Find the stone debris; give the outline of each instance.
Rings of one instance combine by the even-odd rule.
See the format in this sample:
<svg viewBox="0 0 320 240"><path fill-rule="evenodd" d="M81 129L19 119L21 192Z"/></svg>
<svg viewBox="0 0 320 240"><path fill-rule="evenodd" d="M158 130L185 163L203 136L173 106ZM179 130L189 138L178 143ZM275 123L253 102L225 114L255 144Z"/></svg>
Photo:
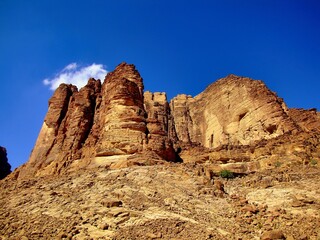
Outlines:
<svg viewBox="0 0 320 240"><path fill-rule="evenodd" d="M167 165L137 166L114 170L99 168L89 170L85 169L63 175L36 177L31 180L14 180L7 178L0 182L0 239L138 239L276 239L318 239L320 235L320 193L318 189L320 178L320 169L311 166L304 168L298 166L288 172L299 175L299 180L291 181L274 181L273 186L264 189L264 183L255 180L269 177L275 180L281 173L281 169L266 170L230 179L225 179L218 176L211 176L213 182L203 180L208 177L205 172L199 171L200 166L187 163L171 163ZM301 201L304 205L293 205L294 201Z"/></svg>

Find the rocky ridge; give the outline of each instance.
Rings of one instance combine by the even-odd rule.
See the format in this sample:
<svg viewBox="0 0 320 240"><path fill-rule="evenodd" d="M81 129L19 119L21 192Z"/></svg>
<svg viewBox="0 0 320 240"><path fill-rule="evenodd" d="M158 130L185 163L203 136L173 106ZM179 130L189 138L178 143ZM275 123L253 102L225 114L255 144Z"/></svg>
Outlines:
<svg viewBox="0 0 320 240"><path fill-rule="evenodd" d="M134 65L122 63L112 72L108 73L103 83L98 80L90 79L85 87L79 90L73 85L61 84L49 101L49 108L38 138L29 160L26 164L16 171L15 177L26 178L35 175L57 174L86 167L102 166L112 168L124 167L137 164L145 164L144 158L147 162L168 161L197 161L194 156L213 161L235 161L255 162L264 158L270 154L269 149L265 147L266 141L275 142L280 141L284 142L290 136L297 135L302 142L296 143L295 148L291 143L291 149L299 148L308 159L320 157L313 151L307 152L301 145L314 132L318 133L320 129L319 114L316 110L289 109L281 98L267 88L263 82L233 75L228 76L213 83L197 96L179 95L168 102L165 93L158 93L144 92L143 80ZM283 150L281 155L291 154L287 150ZM313 150L318 149L318 141Z"/></svg>

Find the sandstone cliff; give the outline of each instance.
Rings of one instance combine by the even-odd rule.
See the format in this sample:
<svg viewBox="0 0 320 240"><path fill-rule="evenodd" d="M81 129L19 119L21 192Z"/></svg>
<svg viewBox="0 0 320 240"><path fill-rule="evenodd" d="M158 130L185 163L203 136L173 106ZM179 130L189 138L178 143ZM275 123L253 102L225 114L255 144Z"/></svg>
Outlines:
<svg viewBox="0 0 320 240"><path fill-rule="evenodd" d="M98 80L90 79L87 85L78 91L75 86L63 84L56 90L49 102L49 108L38 138L29 160L20 170L19 177L25 177L37 174L54 174L65 170L70 167L76 167L92 165L106 165L106 163L112 163L120 159L125 160L135 154L151 151L161 158L171 161L175 161L176 157L168 129L170 116L168 103L165 94L155 93L145 93L146 101L144 101L144 90L143 81L140 75L133 65L122 63L114 71L107 74L103 84Z"/></svg>
<svg viewBox="0 0 320 240"><path fill-rule="evenodd" d="M314 131L320 131L320 113L315 109L311 109L307 110L303 109L296 109L292 108L294 109L289 109L288 113L289 115L296 123L298 125L305 131L307 132Z"/></svg>
<svg viewBox="0 0 320 240"><path fill-rule="evenodd" d="M56 90L49 102L49 108L35 146L27 163L18 170L19 177L38 175L55 174L63 171L88 167L103 166L113 168L128 166L128 161L135 161L139 159L158 160L177 161L182 157L186 161L193 161L202 154L208 152L204 159L237 159L248 161L257 159L270 151L265 147L258 153L252 154L252 148L259 148L261 141L276 139L282 136L291 136L301 133L320 132L319 113L315 110L289 109L281 98L267 88L265 84L261 81L230 75L213 83L197 96L179 95L171 100L169 104L165 93L158 93L144 92L143 79L133 65L122 63L112 72L108 73L101 85L100 80L90 79L87 85L78 91L75 86L63 84ZM242 149L233 152L234 156L230 156L230 149Z"/></svg>
<svg viewBox="0 0 320 240"><path fill-rule="evenodd" d="M171 135L174 134L173 124L173 120L171 116L169 105L165 93L157 93L145 92L144 97L145 104L145 108L147 112L147 127L148 131L147 138L148 141L146 145L147 149L155 152L159 155L165 159L176 159L175 152L173 148L172 141L175 138Z"/></svg>
<svg viewBox="0 0 320 240"><path fill-rule="evenodd" d="M320 239L320 194L319 190L320 170L320 113L315 109L289 109L281 99L260 81L230 75L215 82L197 96L179 95L171 100L169 104L165 93L152 93L144 90L142 78L133 65L122 63L112 72L107 75L103 83L92 78L80 91L75 86L63 84L56 90L49 102L49 108L35 146L28 162L0 182L0 239L218 239ZM6 150L0 147L0 168L2 158L7 167ZM223 177L222 170L229 170L234 178ZM169 162L183 159L183 163Z"/></svg>
<svg viewBox="0 0 320 240"><path fill-rule="evenodd" d="M9 163L8 162L6 148L0 146L0 179L2 179L6 177L7 175L11 173L11 167Z"/></svg>
<svg viewBox="0 0 320 240"><path fill-rule="evenodd" d="M210 85L205 91L193 98L190 96L180 95L171 100L171 107L176 126L176 131L179 139L183 142L197 143L208 148L214 148L223 145L249 145L258 140L274 138L286 132L298 130L299 126L287 115L288 109L282 99L268 89L263 82L245 78L230 75L225 78L219 80Z"/></svg>

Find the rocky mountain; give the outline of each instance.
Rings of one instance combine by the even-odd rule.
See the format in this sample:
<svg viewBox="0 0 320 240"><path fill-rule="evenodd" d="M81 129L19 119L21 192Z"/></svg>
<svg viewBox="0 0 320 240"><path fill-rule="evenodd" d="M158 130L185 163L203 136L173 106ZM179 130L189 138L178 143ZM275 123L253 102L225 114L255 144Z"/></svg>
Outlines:
<svg viewBox="0 0 320 240"><path fill-rule="evenodd" d="M320 113L315 109L291 109L261 81L230 75L213 83L197 96L178 95L169 102L165 93L144 91L143 80L133 65L122 63L102 81L89 78L88 84L79 90L75 86L63 84L55 91L49 102L49 108L34 148L28 161L0 182L0 239L141 239L251 239L272 240L279 239L296 240L320 239L320 194L319 190L320 170ZM6 156L4 149L0 148L0 157Z"/></svg>
<svg viewBox="0 0 320 240"><path fill-rule="evenodd" d="M201 148L200 153L209 153L201 158L217 160L243 159L244 155L246 160L254 160L270 153L265 149L257 153L247 152L248 146L261 146L265 140L274 140L282 137L302 134L307 135L320 130L320 114L315 110L289 109L281 98L267 88L263 82L233 75L228 76L213 83L197 96L178 95L168 103L165 93L158 93L144 92L143 80L134 65L122 63L113 71L107 74L103 83L99 80L89 79L88 84L79 90L73 85L61 84L49 101L49 108L35 146L28 162L15 173L22 179L29 176L54 174L86 167L102 166L112 168L124 167L129 165L142 164L146 161L196 161L193 156L199 157L199 153L193 152ZM231 149L238 149L233 152L233 157L229 157ZM310 151L308 157L315 157ZM227 145L228 150L223 152Z"/></svg>
<svg viewBox="0 0 320 240"><path fill-rule="evenodd" d="M11 167L9 163L8 164L7 153L6 148L0 146L0 179L2 179L6 177L7 175L11 173Z"/></svg>

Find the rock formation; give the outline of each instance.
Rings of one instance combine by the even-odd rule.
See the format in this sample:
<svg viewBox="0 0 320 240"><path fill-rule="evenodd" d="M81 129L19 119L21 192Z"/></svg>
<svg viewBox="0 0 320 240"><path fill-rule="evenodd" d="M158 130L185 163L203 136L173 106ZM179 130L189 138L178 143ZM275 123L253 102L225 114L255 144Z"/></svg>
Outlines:
<svg viewBox="0 0 320 240"><path fill-rule="evenodd" d="M56 90L49 102L49 108L35 146L28 162L0 182L0 239L209 239L320 239L320 194L319 190L320 170L320 113L315 109L289 109L281 99L260 81L230 75L212 84L203 92L196 96L178 95L168 103L165 93L144 92L143 80L133 65L122 63L101 82L90 78L88 84L79 90L75 86L63 84ZM5 149L0 146L0 169L9 171ZM183 163L172 163L182 159Z"/></svg>
<svg viewBox="0 0 320 240"><path fill-rule="evenodd" d="M19 176L24 177L36 174L53 174L58 173L75 164L83 166L105 163L119 158L113 156L119 156L124 159L143 152L151 151L161 158L171 161L176 161L176 156L172 142L169 136L170 114L169 106L165 94L144 92L143 80L133 65L122 63L112 72L108 73L102 86L100 80L90 79L87 85L78 91L76 87L72 85L61 84L49 101L49 108L38 138L29 160L19 171ZM146 98L144 102L144 93Z"/></svg>
<svg viewBox="0 0 320 240"><path fill-rule="evenodd" d="M157 93L145 92L144 95L145 107L147 114L147 126L148 132L147 137L148 141L146 145L146 149L153 151L165 159L175 159L175 152L173 148L172 141L175 138L171 135L174 134L173 124L168 102L165 93Z"/></svg>
<svg viewBox="0 0 320 240"><path fill-rule="evenodd" d="M101 129L99 141L97 142L96 149L96 156L106 156L130 154L141 152L143 149L144 142L146 141L146 113L143 104L143 91L144 89L142 79L139 73L135 69L133 65L121 64L116 68L114 72L109 73L106 77L102 89L102 100L100 108L100 123Z"/></svg>
<svg viewBox="0 0 320 240"><path fill-rule="evenodd" d="M171 100L171 108L178 137L182 142L196 143L208 148L214 148L223 145L249 145L257 140L274 138L286 132L295 130L299 128L291 118L287 115L288 109L283 101L267 88L263 82L230 75L225 78L219 80L210 85L205 91L193 98L191 96L179 95Z"/></svg>
<svg viewBox="0 0 320 240"><path fill-rule="evenodd" d="M100 80L90 79L87 85L78 91L75 86L63 84L56 90L49 102L49 108L37 141L28 162L18 170L19 177L60 173L62 171L91 166L125 166L118 163L143 156L148 158L175 161L180 160L178 154L181 150L185 161L192 160L204 153L209 153L203 159L231 159L230 151L235 148L233 159L249 161L260 157L269 151L265 146L259 155L258 150L252 155L252 148L262 146L261 141L276 139L282 136L289 136L301 133L320 132L319 113L315 110L289 109L281 98L267 88L263 82L233 75L228 76L213 83L197 96L179 95L171 100L169 105L165 93L158 93L144 92L143 79L133 65L122 63L112 72L108 73L101 85Z"/></svg>
<svg viewBox="0 0 320 240"><path fill-rule="evenodd" d="M49 101L49 108L33 151L27 164L28 171L22 171L22 174L33 174L35 169L41 169L46 174L56 173L62 168L66 167L68 161L80 158L82 151L82 147L91 129L92 125L97 94L100 92L101 86L100 82L93 79L90 79L87 85L79 91L72 85L61 84Z"/></svg>
<svg viewBox="0 0 320 240"><path fill-rule="evenodd" d="M288 114L293 120L298 125L305 131L307 132L314 131L320 131L320 113L315 109L303 110L305 109L298 109L292 108L294 109L289 109Z"/></svg>
<svg viewBox="0 0 320 240"><path fill-rule="evenodd" d="M11 167L9 163L8 164L7 153L6 148L0 146L0 179L2 179L6 177L7 175L11 173Z"/></svg>

